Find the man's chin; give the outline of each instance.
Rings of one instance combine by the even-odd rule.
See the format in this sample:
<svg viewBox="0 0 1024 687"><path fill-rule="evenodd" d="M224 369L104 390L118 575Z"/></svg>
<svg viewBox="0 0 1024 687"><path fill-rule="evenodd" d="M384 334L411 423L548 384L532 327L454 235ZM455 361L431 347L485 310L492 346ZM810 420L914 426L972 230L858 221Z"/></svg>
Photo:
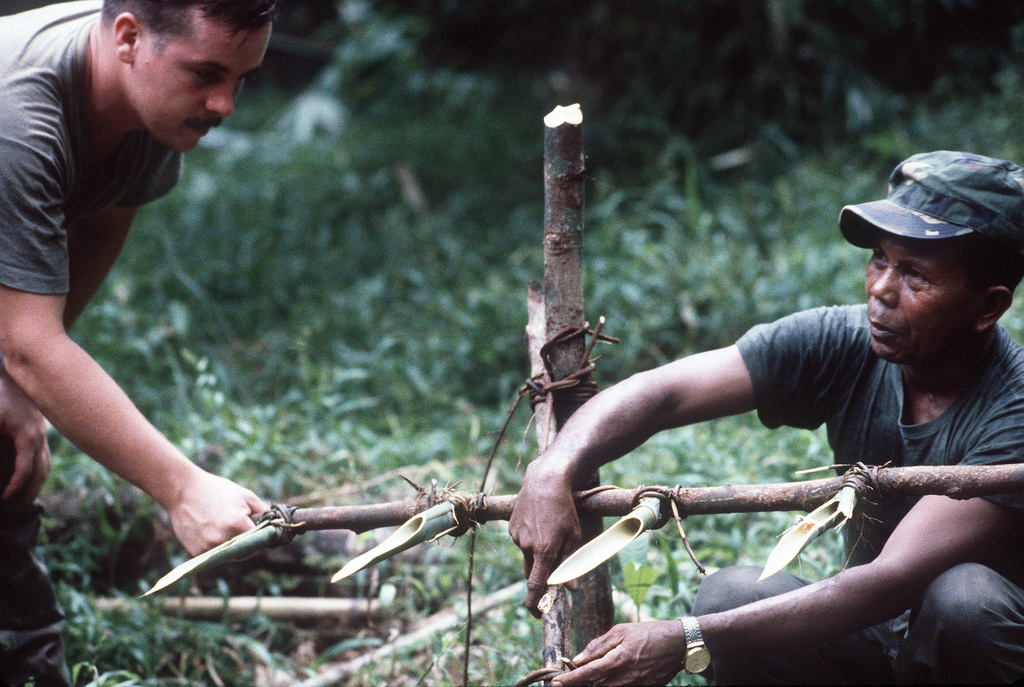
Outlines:
<svg viewBox="0 0 1024 687"><path fill-rule="evenodd" d="M185 132L180 135L172 137L168 136L162 137L154 137L158 142L176 152L183 153L193 150L198 144L202 137L206 132L199 132L189 128Z"/></svg>
<svg viewBox="0 0 1024 687"><path fill-rule="evenodd" d="M180 153L184 153L188 152L192 150L197 146L199 142L199 138L194 139L196 140L187 143L175 146L167 146L176 152Z"/></svg>
<svg viewBox="0 0 1024 687"><path fill-rule="evenodd" d="M871 343L871 347L874 353L881 359L894 364L903 364L902 349L888 346L872 338Z"/></svg>

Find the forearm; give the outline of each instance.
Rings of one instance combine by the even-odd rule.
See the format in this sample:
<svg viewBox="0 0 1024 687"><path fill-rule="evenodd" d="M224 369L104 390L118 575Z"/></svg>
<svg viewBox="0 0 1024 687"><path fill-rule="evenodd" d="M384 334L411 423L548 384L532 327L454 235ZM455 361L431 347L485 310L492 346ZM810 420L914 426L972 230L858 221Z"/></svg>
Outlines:
<svg viewBox="0 0 1024 687"><path fill-rule="evenodd" d="M912 592L907 584L895 584L877 566L865 565L847 569L833 577L796 590L723 612L705 615L698 618L705 641L713 657L720 658L738 654L793 650L813 646L895 617L911 604Z"/></svg>
<svg viewBox="0 0 1024 687"><path fill-rule="evenodd" d="M656 432L656 421L652 416L661 399L657 398L657 391L644 383L649 373L639 373L600 393L585 404L570 417L546 451L535 461L563 474L573 483L573 488L580 488L579 482L603 465L631 451L643 443Z"/></svg>
<svg viewBox="0 0 1024 687"><path fill-rule="evenodd" d="M538 460L570 476L575 481L587 476L602 465L628 453L662 430L747 411L754 408L752 382L737 348L733 346L689 356L656 369L636 374L600 393L585 404L568 420L550 447Z"/></svg>
<svg viewBox="0 0 1024 687"><path fill-rule="evenodd" d="M67 337L60 337L29 352L8 353L3 361L7 371L59 432L84 452L114 472L148 493L167 509L180 500L180 490L197 468L144 418L127 396L90 356Z"/></svg>

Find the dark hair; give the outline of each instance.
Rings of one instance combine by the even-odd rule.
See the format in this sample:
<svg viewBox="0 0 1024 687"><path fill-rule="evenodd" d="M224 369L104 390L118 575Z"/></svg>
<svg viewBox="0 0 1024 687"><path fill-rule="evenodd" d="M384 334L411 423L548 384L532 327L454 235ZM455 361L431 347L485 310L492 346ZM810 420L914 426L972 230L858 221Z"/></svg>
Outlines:
<svg viewBox="0 0 1024 687"><path fill-rule="evenodd" d="M1005 286L1013 291L1024 276L1024 259L1013 250L991 238L975 231L946 241L957 242L957 251L966 273L969 287L980 290L993 286Z"/></svg>
<svg viewBox="0 0 1024 687"><path fill-rule="evenodd" d="M187 13L190 8L197 7L204 16L222 21L238 32L252 31L260 28L273 19L277 12L277 0L104 0L101 18L107 25L123 12L131 12L149 29L159 35L183 36L189 32Z"/></svg>

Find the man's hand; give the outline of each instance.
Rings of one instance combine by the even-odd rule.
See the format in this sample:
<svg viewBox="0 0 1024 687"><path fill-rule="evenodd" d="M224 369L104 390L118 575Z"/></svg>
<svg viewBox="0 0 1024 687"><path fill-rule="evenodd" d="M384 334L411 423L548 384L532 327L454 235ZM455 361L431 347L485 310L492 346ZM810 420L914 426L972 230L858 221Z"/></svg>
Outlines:
<svg viewBox="0 0 1024 687"><path fill-rule="evenodd" d="M0 474L8 478L0 481L0 501L8 501L20 504L29 504L35 499L42 487L50 467L50 452L46 438L48 424L38 409L1 366L0 368Z"/></svg>
<svg viewBox="0 0 1024 687"><path fill-rule="evenodd" d="M509 532L513 540L523 551L527 590L525 605L535 617L540 617L538 603L547 589L547 580L554 568L580 545L582 534L569 480L560 473L547 469L542 459L537 459L528 466L509 521ZM576 583L569 583L570 588L575 589Z"/></svg>
<svg viewBox="0 0 1024 687"><path fill-rule="evenodd" d="M254 527L253 515L258 515L270 507L251 491L225 479L196 468L187 483L181 485L179 501L168 509L176 537L192 556L196 556L233 537Z"/></svg>
<svg viewBox="0 0 1024 687"><path fill-rule="evenodd" d="M665 685L683 668L686 646L684 628L678 620L622 624L614 626L605 634L593 640L573 661L578 668L552 678L552 686L567 687L587 685L613 686L618 685Z"/></svg>

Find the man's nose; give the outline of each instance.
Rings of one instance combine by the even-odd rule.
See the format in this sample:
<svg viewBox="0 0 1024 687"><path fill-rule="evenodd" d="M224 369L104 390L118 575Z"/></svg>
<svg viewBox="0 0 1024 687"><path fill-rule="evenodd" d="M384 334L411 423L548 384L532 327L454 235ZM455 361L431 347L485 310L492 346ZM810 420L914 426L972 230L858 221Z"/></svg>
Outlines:
<svg viewBox="0 0 1024 687"><path fill-rule="evenodd" d="M236 93L234 89L230 88L218 88L209 95L206 102L206 108L208 112L221 118L225 118L231 115L233 111Z"/></svg>
<svg viewBox="0 0 1024 687"><path fill-rule="evenodd" d="M898 278L891 267L885 267L887 268L875 270L868 274L867 283L867 295L878 300L887 307L894 308L898 301Z"/></svg>

